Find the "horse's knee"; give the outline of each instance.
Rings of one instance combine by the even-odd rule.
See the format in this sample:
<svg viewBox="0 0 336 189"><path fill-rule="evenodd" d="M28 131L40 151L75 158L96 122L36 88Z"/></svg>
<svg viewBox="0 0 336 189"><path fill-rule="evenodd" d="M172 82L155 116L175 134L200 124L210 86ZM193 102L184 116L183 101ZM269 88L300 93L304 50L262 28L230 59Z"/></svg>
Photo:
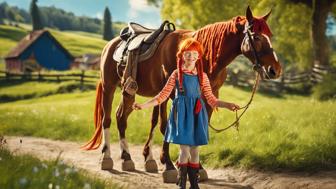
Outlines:
<svg viewBox="0 0 336 189"><path fill-rule="evenodd" d="M110 128L111 122L111 118L103 118L103 127L104 129L109 128Z"/></svg>

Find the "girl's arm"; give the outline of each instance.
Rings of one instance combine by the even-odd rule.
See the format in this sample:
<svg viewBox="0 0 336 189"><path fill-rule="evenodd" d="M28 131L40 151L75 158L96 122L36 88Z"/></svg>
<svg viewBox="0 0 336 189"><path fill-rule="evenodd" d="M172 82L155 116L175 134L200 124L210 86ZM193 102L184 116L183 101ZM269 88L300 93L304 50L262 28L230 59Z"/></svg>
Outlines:
<svg viewBox="0 0 336 189"><path fill-rule="evenodd" d="M160 104L166 100L170 95L172 91L175 87L177 75L177 71L175 70L171 75L168 80L165 86L158 95L154 97L154 98L148 101L143 104L134 103L133 105L133 109L138 110L155 106Z"/></svg>
<svg viewBox="0 0 336 189"><path fill-rule="evenodd" d="M226 108L232 111L238 110L240 107L237 105L236 104L223 101L222 101L218 99L213 95L211 87L207 74L203 73L203 75L202 92L208 103L213 109L216 109L218 107L222 108Z"/></svg>

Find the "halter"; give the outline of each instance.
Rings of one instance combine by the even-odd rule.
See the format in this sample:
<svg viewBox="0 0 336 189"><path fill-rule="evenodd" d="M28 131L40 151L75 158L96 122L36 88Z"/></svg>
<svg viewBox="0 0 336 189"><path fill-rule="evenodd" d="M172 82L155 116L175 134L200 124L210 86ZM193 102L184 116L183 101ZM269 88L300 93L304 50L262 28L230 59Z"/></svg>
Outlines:
<svg viewBox="0 0 336 189"><path fill-rule="evenodd" d="M274 52L273 48L269 48L268 51L262 53L258 53L255 48L254 43L252 36L255 34L251 32L251 29L253 25L253 23L250 24L245 26L245 32L244 30L245 36L243 42L245 41L245 38L247 38L252 49L254 55L255 61L255 65L253 65L253 69L256 73L256 77L252 92L250 99L246 105L242 107L237 110L235 110L236 118L236 119L233 123L228 126L224 128L220 129L214 128L209 122L209 127L218 133L226 130L232 127L235 127L238 132L239 130L239 122L241 118L247 110L252 102L260 80L260 76L262 72L266 75L267 78L270 78L265 69L261 64L260 61L260 56L265 54L272 53ZM240 109L244 109L242 113L238 116L238 110L242 110ZM243 44L242 42L241 47Z"/></svg>
<svg viewBox="0 0 336 189"><path fill-rule="evenodd" d="M253 38L251 37L255 34L251 31L251 29L253 26L253 22L250 24L246 24L245 27L245 31L244 29L245 36L243 42L244 42L246 37L252 49L253 54L255 59L255 63L253 66L253 70L257 72L261 75L262 72L268 79L270 79L269 75L268 75L266 70L265 69L261 64L260 60L260 56L267 54L270 54L274 52L273 48L268 48L266 52L257 52L255 47ZM242 46L243 44L243 43L241 44Z"/></svg>

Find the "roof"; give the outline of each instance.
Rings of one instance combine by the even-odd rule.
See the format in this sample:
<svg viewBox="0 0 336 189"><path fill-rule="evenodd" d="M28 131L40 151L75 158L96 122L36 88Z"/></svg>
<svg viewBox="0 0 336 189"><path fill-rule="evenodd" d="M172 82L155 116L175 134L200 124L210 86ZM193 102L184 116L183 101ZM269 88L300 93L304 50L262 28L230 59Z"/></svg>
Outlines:
<svg viewBox="0 0 336 189"><path fill-rule="evenodd" d="M28 48L42 36L45 34L52 40L54 41L56 45L58 45L72 60L73 58L73 56L56 40L51 34L48 30L37 30L31 32L22 39L21 40L17 45L17 46L12 49L6 56L5 59L17 58L18 57Z"/></svg>

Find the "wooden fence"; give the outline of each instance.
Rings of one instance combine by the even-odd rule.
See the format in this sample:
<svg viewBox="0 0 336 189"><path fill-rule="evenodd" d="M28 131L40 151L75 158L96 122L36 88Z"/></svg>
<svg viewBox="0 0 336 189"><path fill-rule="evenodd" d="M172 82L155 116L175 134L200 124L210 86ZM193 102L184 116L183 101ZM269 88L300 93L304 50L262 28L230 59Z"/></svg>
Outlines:
<svg viewBox="0 0 336 189"><path fill-rule="evenodd" d="M311 86L317 83L322 82L324 76L328 73L336 73L336 69L331 67L319 66L316 65L309 71L299 73L297 72L292 72L284 73L279 79L275 80L265 80L260 82L259 89L267 91L273 91L277 92L290 89L298 85ZM50 81L59 81L57 82L73 80L81 82L81 84L88 81L96 81L100 77L97 75L87 74L83 71L80 73L51 74L45 73L33 73L29 74L17 73L11 73L4 71L0 71L0 79L13 80ZM239 71L235 72L228 70L228 77L226 83L231 85L245 87L249 87L254 84L255 76L253 72L248 73Z"/></svg>
<svg viewBox="0 0 336 189"><path fill-rule="evenodd" d="M316 65L309 71L299 73L297 72L293 72L283 73L279 79L275 80L267 80L261 81L259 87L263 90L269 91L273 91L277 92L290 89L298 85L307 86L307 87L323 81L324 76L329 73L336 73L336 69L331 67L321 66ZM255 75L252 73L247 74L246 72L233 72L229 70L228 77L226 81L229 84L236 85L234 86L248 87L254 85Z"/></svg>
<svg viewBox="0 0 336 189"><path fill-rule="evenodd" d="M80 73L66 73L62 74L58 73L56 74L42 73L37 73L37 72L26 74L28 73L11 73L7 71L0 71L0 79L10 80L14 80L35 81L55 81L59 82L64 81L78 81L82 83L90 81L94 81L100 78L98 75L87 74L86 75L84 70Z"/></svg>

